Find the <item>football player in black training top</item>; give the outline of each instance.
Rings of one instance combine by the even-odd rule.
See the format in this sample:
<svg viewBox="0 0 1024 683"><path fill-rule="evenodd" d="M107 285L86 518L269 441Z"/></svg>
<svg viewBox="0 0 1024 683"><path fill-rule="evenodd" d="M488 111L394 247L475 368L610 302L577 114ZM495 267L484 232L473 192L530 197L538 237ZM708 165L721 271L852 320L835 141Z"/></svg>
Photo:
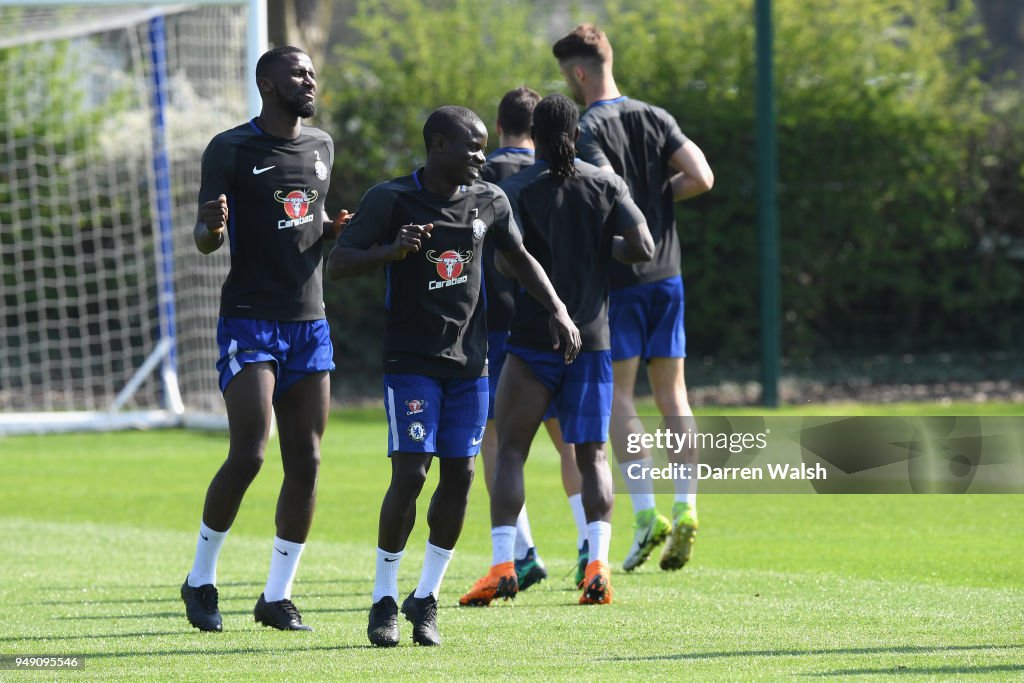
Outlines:
<svg viewBox="0 0 1024 683"><path fill-rule="evenodd" d="M497 452L497 438L494 426L494 397L506 356L506 345L513 312L516 288L514 280L501 275L495 266L493 241L485 241L484 258L485 289L487 297L488 349L488 420L481 449L485 480L489 495L493 484L493 475ZM499 103L496 122L499 139L499 148L490 153L481 172L481 179L498 184L509 194L501 184L505 179L534 164L534 145L531 132L533 110L542 97L528 87L522 86L507 92ZM562 481L577 528L578 568L576 582L582 581L587 555L586 522L580 495L580 478L572 445L564 443L553 405L544 416L544 425L560 456ZM547 578L547 571L534 543L528 515L525 505L516 520L515 565L520 592Z"/></svg>
<svg viewBox="0 0 1024 683"><path fill-rule="evenodd" d="M604 450L611 415L612 373L607 307L609 272L613 258L629 264L651 259L655 246L641 211L632 200L622 179L576 159L574 143L579 134L577 108L565 95L555 94L544 98L535 109L533 127L538 163L503 183L520 222L525 246L544 268L580 330L583 346L574 364L565 367L546 345L546 320L536 300L523 291L517 298L507 347L508 357L497 391L496 413L499 447L491 504L493 559L491 569L462 598L463 604L487 604L495 598L514 598L518 589L513 560L516 515L525 501L523 467L535 432L552 398L565 440L574 445L582 482L582 500L586 516L589 557L580 604L607 604L613 601L607 556L611 537L612 485Z"/></svg>
<svg viewBox="0 0 1024 683"><path fill-rule="evenodd" d="M580 121L581 133L577 148L582 159L622 177L645 216L657 248L653 260L632 266L613 264L611 273L610 316L614 386L613 417L611 427L611 443L630 494L635 514L635 538L622 567L628 571L640 566L663 540L669 539L659 561L662 569L677 570L689 560L697 528L696 479L674 478L675 500L671 522L657 511L651 478L630 478L630 467L637 458L650 464L650 453L627 454L627 435L642 431L634 403L635 380L641 360L645 362L655 401L668 429L681 434L695 429L685 383L684 289L681 274L681 255L672 202L688 199L710 190L715 178L702 150L682 133L674 118L665 110L620 94L612 72L613 52L606 35L592 24L581 24L554 44L553 51L575 100L587 107ZM673 462L696 464L696 448L684 448L679 454L669 454Z"/></svg>
<svg viewBox="0 0 1024 683"><path fill-rule="evenodd" d="M385 399L392 477L380 511L376 577L367 635L375 646L392 646L400 641L397 623L398 567L415 519L415 504L434 456L439 459L440 475L427 515L430 530L420 582L402 603L402 611L413 624L413 641L423 645L439 645L436 617L437 594L461 529L487 413L486 325L481 254L485 239L494 240L497 249L508 257L514 276L550 312L550 343L569 364L579 351L580 335L539 264L525 251L506 196L494 185L479 180L487 139L486 127L476 114L463 107L445 106L430 114L423 129L427 164L410 175L379 184L368 191L330 254L327 271L332 280L384 267L386 287L383 354Z"/></svg>
<svg viewBox="0 0 1024 683"><path fill-rule="evenodd" d="M291 601L292 584L311 523L315 504L321 439L327 422L333 351L322 298L322 240L334 237L348 216L343 211L333 223L323 211L334 153L331 136L300 121L315 114L316 73L308 55L297 47L283 46L268 51L257 62L256 77L262 99L261 115L213 138L203 156L198 218L193 237L200 252L211 253L229 241L231 266L223 286L217 334L220 356L217 363L229 421L230 442L228 455L207 490L193 566L180 590L190 624L204 631L222 630L216 583L217 557L246 491L260 469L275 410L279 430L284 476L276 511L276 528L267 583L254 608L255 621L281 630L310 630Z"/></svg>

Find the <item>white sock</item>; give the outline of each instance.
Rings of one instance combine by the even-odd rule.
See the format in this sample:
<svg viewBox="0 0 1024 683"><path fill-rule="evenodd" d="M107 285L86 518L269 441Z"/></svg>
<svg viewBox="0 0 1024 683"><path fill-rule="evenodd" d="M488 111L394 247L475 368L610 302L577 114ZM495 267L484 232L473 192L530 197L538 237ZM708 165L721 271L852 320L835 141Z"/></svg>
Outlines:
<svg viewBox="0 0 1024 683"><path fill-rule="evenodd" d="M491 528L492 544L492 566L506 562L510 562L514 561L514 549L516 534L516 526L499 526Z"/></svg>
<svg viewBox="0 0 1024 683"><path fill-rule="evenodd" d="M643 468L650 468L654 462L649 456L642 459L619 463L619 467L631 499L634 515L646 510L656 508L656 500L654 495L653 480L649 478L635 479L629 476L630 466L639 465Z"/></svg>
<svg viewBox="0 0 1024 683"><path fill-rule="evenodd" d="M684 492L677 491L675 495L674 502L680 502L687 503L693 509L695 509L697 496L696 491L696 479L692 483L693 491L682 491Z"/></svg>
<svg viewBox="0 0 1024 683"><path fill-rule="evenodd" d="M607 564L608 560L612 526L609 522L596 521L587 523L587 532L589 547L589 562L600 561Z"/></svg>
<svg viewBox="0 0 1024 683"><path fill-rule="evenodd" d="M576 494L568 497L568 501L570 506L577 530L577 549L582 548L583 544L587 539L587 524L581 494Z"/></svg>
<svg viewBox="0 0 1024 683"><path fill-rule="evenodd" d="M303 549L305 544L287 541L278 537L274 537L273 547L268 577L264 591L264 598L268 603L291 598L292 585Z"/></svg>
<svg viewBox="0 0 1024 683"><path fill-rule="evenodd" d="M426 546L423 567L419 583L414 594L414 598L423 598L432 594L437 601L440 585L454 553L454 549L444 549L434 545L427 541Z"/></svg>
<svg viewBox="0 0 1024 683"><path fill-rule="evenodd" d="M387 595L391 597L398 603L398 573L400 561L405 552L391 553L377 548L375 583L371 602L375 603Z"/></svg>
<svg viewBox="0 0 1024 683"><path fill-rule="evenodd" d="M674 502L683 502L692 506L696 505L698 479L695 471L690 478L673 478L674 492Z"/></svg>
<svg viewBox="0 0 1024 683"><path fill-rule="evenodd" d="M217 578L216 569L219 554L227 535L228 529L222 532L214 531L201 522L193 566L187 578L188 586L197 587L208 584L216 585Z"/></svg>
<svg viewBox="0 0 1024 683"><path fill-rule="evenodd" d="M534 543L525 504L517 517L516 525L515 556L515 560L524 560L530 548L534 547Z"/></svg>

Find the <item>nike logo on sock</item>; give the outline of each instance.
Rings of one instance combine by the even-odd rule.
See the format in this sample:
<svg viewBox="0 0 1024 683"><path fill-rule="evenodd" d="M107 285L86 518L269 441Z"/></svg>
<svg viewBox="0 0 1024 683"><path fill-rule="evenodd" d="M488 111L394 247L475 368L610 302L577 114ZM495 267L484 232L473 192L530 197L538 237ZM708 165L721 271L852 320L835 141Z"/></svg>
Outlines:
<svg viewBox="0 0 1024 683"><path fill-rule="evenodd" d="M209 538L201 533L200 534L200 535L204 541L209 541Z"/></svg>
<svg viewBox="0 0 1024 683"><path fill-rule="evenodd" d="M275 547L273 548L279 553L285 556L288 556L289 553L287 551L283 551Z"/></svg>
<svg viewBox="0 0 1024 683"><path fill-rule="evenodd" d="M397 561L400 558L384 558L384 561L389 563Z"/></svg>

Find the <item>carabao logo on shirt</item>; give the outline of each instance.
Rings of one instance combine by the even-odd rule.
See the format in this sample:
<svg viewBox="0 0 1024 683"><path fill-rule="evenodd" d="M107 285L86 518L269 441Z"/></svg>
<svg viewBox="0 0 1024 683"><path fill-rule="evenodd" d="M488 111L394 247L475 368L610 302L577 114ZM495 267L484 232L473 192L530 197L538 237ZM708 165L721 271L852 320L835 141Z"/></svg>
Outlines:
<svg viewBox="0 0 1024 683"><path fill-rule="evenodd" d="M299 226L314 221L315 215L309 212L310 205L317 200L318 194L317 190L292 190L286 194L279 190L274 193L275 200L282 204L288 219L282 219L278 221L278 229L285 229Z"/></svg>
<svg viewBox="0 0 1024 683"><path fill-rule="evenodd" d="M456 250L447 250L439 254L434 250L428 250L425 255L428 260L436 265L437 274L443 279L428 281L428 291L465 283L468 279L468 274L463 274L464 266L473 260L473 251L460 252Z"/></svg>

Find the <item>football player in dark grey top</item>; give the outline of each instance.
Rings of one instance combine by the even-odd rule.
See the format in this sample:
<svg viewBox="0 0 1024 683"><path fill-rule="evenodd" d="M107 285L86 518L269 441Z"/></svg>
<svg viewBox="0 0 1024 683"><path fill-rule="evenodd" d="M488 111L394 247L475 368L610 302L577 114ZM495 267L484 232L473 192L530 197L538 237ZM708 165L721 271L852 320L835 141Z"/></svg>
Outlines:
<svg viewBox="0 0 1024 683"><path fill-rule="evenodd" d="M497 386L506 357L506 344L515 304L516 282L500 273L495 266L494 240L486 240L484 247L484 268L488 329L488 422L481 448L483 472L489 495L492 489L494 468L497 451L497 433L494 427L494 400ZM511 200L510 189L501 184L508 178L533 165L535 160L534 145L531 133L533 109L541 99L540 95L528 87L522 86L506 92L498 106L496 126L500 146L488 156L480 177L501 186ZM576 525L579 574L578 583L587 560L586 523L580 493L581 482L573 446L564 442L558 420L550 410L543 423L560 457L562 482ZM547 571L535 545L525 504L516 520L515 565L520 590L524 590L547 578Z"/></svg>
<svg viewBox="0 0 1024 683"><path fill-rule="evenodd" d="M607 316L609 271L613 258L628 264L651 259L655 247L641 211L632 200L622 179L575 158L574 142L579 134L577 108L566 96L557 93L544 98L534 111L534 133L538 163L505 181L523 232L524 243L548 274L580 330L583 347L573 367L562 369L545 342L547 323L532 296L522 291L517 298L508 346L509 356L498 387L496 406L499 446L491 506L493 563L490 571L462 599L463 604L480 603L492 597L509 597L513 548L509 542L516 532L514 524L525 499L523 469L533 437L552 398L566 442L573 443L582 480L582 500L586 515L589 556L580 603L605 604L612 600L607 553L611 538L612 484L604 452L611 412L611 358Z"/></svg>
<svg viewBox="0 0 1024 683"><path fill-rule="evenodd" d="M367 633L372 645L393 647L399 640L396 615L398 565L413 526L416 501L434 457L439 460L439 482L428 513L430 531L419 584L401 606L413 626L413 640L424 645L440 644L436 621L437 593L463 525L474 466L486 422L487 398L486 373L487 332L483 298L482 246L487 238L505 255L517 280L551 313L551 343L569 364L579 351L579 332L540 266L524 249L507 198L496 185L479 180L487 139L486 127L476 114L463 107L445 106L430 114L424 127L427 163L412 174L379 184L368 191L329 256L328 273L333 280L383 267L385 275L385 333L383 343L385 398L392 476L381 507L377 551L377 570Z"/></svg>
<svg viewBox="0 0 1024 683"><path fill-rule="evenodd" d="M216 565L219 551L246 491L260 469L275 412L278 425L284 478L277 504L276 529L267 584L253 611L258 623L284 630L308 630L291 600L291 586L311 524L316 497L320 444L329 412L329 371L333 369L333 351L322 298L323 241L332 238L347 216L345 211L333 223L323 211L335 149L329 135L301 122L315 113L316 73L308 55L298 48L283 45L262 55L255 74L263 102L259 117L214 137L203 155L198 219L192 235L199 251L209 253L229 242L231 269L223 286L217 334L220 356L217 364L228 415L230 438L229 454L208 487L193 566L181 590L190 624L204 631L219 631L223 627L217 606Z"/></svg>
<svg viewBox="0 0 1024 683"><path fill-rule="evenodd" d="M610 308L615 399L611 435L612 444L630 492L636 518L634 542L622 566L628 571L643 563L659 543L669 538L660 562L662 569L678 569L688 561L697 527L696 480L674 479L676 501L671 522L656 510L652 480L628 477L632 461L650 459L650 453L627 454L627 436L641 429L634 403L635 379L641 360L645 361L655 401L669 429L681 434L693 426L684 377L685 335L683 323L684 301L679 242L672 204L709 191L715 180L702 150L682 133L674 119L665 110L621 95L613 75L613 50L605 34L592 24L582 24L555 43L552 49L574 98L587 107L580 123L582 133L578 147L582 159L621 176L644 214L657 246L652 262L632 266L612 265ZM687 448L673 456L673 462L697 464L697 449Z"/></svg>

